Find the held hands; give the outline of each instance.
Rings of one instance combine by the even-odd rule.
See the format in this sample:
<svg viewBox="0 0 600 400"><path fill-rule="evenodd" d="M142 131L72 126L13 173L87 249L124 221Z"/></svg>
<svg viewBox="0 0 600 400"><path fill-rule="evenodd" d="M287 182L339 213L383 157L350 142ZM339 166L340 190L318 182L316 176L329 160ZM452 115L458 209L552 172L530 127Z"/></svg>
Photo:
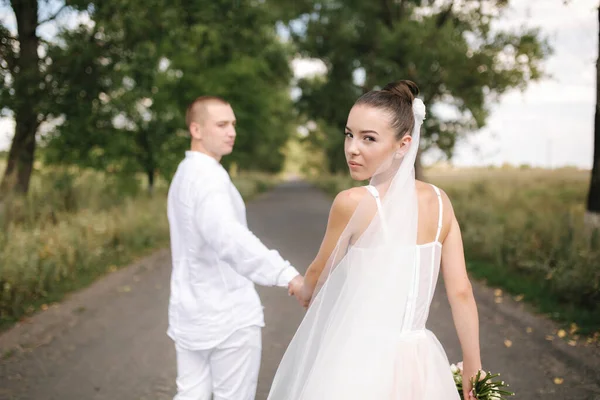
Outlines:
<svg viewBox="0 0 600 400"><path fill-rule="evenodd" d="M302 275L298 275L295 277L289 282L288 287L288 295L290 296L294 295L296 291L300 290L304 283L304 278Z"/></svg>
<svg viewBox="0 0 600 400"><path fill-rule="evenodd" d="M291 297L293 295L302 307L306 309L310 302L311 297L311 293L309 293L308 289L304 283L304 278L300 275L291 280L288 286L288 293Z"/></svg>

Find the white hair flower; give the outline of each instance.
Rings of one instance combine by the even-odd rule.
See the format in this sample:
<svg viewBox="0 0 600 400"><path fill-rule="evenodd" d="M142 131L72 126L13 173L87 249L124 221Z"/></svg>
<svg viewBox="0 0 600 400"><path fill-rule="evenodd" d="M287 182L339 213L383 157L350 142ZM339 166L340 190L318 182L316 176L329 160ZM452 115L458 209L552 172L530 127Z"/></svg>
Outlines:
<svg viewBox="0 0 600 400"><path fill-rule="evenodd" d="M421 122L425 119L426 109L426 108L422 100L416 97L413 101L413 111L415 118L416 122Z"/></svg>

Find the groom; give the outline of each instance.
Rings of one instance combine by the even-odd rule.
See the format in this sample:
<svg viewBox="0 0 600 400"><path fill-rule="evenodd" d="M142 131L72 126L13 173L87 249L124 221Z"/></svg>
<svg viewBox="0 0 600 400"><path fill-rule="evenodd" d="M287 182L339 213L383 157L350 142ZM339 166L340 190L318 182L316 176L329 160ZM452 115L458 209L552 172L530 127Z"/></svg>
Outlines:
<svg viewBox="0 0 600 400"><path fill-rule="evenodd" d="M168 334L175 343L177 359L177 393L175 400L209 400L212 394L214 400L251 400L255 397L261 354L261 329L264 325L263 310L253 283L262 285L287 287L290 294L295 293L304 280L294 268L275 251L267 248L248 230L244 202L220 162L222 157L232 152L236 135L236 119L230 104L221 98L205 96L197 98L187 109L186 121L191 137L191 149L179 165L169 189L168 206L173 270L172 268Z"/></svg>

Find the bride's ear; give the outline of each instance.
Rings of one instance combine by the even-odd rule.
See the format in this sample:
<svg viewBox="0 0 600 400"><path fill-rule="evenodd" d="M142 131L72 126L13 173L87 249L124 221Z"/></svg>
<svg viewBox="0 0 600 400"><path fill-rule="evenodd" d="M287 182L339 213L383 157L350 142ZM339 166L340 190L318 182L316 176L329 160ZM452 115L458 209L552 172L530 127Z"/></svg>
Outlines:
<svg viewBox="0 0 600 400"><path fill-rule="evenodd" d="M412 138L409 134L405 134L401 140L397 142L397 146L395 154L396 157L403 157L408 151L412 142Z"/></svg>

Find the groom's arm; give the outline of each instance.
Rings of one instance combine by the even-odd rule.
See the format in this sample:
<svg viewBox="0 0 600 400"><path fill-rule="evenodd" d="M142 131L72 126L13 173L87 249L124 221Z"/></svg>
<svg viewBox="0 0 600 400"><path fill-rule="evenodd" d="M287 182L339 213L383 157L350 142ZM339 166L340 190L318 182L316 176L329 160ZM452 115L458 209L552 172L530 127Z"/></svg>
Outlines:
<svg viewBox="0 0 600 400"><path fill-rule="evenodd" d="M240 274L258 284L265 286L279 286L286 287L295 278L299 276L297 270L275 250L270 250L245 226L237 221L227 185L215 185L196 205L194 211L194 225L202 237L217 253L220 259L226 262Z"/></svg>

